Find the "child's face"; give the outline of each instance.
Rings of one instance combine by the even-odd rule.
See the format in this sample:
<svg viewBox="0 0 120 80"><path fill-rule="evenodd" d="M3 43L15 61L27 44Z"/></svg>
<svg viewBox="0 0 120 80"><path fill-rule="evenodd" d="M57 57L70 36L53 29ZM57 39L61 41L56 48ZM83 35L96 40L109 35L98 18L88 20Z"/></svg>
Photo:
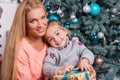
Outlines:
<svg viewBox="0 0 120 80"><path fill-rule="evenodd" d="M45 37L47 41L51 46L56 48L60 48L64 46L65 46L66 40L67 40L67 36L65 35L67 35L67 31L63 29L58 27L58 25L52 25L51 27L50 25L48 29L47 29Z"/></svg>

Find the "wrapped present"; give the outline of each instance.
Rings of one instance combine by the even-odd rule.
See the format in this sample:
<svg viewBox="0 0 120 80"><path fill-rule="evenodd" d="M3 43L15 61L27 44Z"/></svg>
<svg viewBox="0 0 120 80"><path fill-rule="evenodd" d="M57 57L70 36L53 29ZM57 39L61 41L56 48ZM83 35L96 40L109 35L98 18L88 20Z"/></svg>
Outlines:
<svg viewBox="0 0 120 80"><path fill-rule="evenodd" d="M57 75L53 76L53 80L96 80L94 76L95 75L94 72L85 71L75 70L71 72L64 75Z"/></svg>

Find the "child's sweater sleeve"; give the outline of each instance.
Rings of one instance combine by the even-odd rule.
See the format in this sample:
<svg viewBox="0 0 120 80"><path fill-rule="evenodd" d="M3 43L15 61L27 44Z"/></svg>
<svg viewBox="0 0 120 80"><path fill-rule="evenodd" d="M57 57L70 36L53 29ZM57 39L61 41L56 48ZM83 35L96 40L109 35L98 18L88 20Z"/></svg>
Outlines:
<svg viewBox="0 0 120 80"><path fill-rule="evenodd" d="M93 64L94 60L94 55L92 51L91 51L83 44L77 39L75 39L71 41L74 41L74 44L76 44L76 49L77 47L78 54L80 58L80 59L84 58L84 57L88 59L91 65Z"/></svg>
<svg viewBox="0 0 120 80"><path fill-rule="evenodd" d="M55 75L57 74L58 69L62 68L61 67L55 66L56 62L58 58L58 55L55 53L53 48L48 48L47 53L47 55L44 62L43 69L44 74L50 78L51 78Z"/></svg>

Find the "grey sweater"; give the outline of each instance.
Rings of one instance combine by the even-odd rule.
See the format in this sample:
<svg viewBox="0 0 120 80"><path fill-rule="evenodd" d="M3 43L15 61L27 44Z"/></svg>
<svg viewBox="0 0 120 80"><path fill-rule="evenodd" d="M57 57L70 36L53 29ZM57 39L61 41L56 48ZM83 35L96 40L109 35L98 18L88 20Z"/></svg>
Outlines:
<svg viewBox="0 0 120 80"><path fill-rule="evenodd" d="M51 78L55 75L57 74L58 69L63 68L68 65L74 65L72 66L77 67L79 62L83 57L88 58L89 61L91 65L93 64L94 60L94 54L86 47L77 39L73 39L70 41L68 40L66 44L63 48L57 48L49 47L47 51L48 53L45 59L44 66L43 65L43 70L44 74Z"/></svg>

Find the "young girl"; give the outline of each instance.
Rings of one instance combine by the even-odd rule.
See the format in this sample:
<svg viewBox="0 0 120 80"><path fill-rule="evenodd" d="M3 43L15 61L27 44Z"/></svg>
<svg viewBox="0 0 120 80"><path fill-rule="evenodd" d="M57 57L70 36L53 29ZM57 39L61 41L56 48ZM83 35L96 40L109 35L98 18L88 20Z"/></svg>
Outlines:
<svg viewBox="0 0 120 80"><path fill-rule="evenodd" d="M72 40L69 40L69 35L70 35L68 30L67 29L63 27L61 23L57 21L50 21L48 24L47 30L46 31L45 38L50 45L52 47L49 47L47 51L48 53L48 54L45 60L43 70L45 75L47 75L47 76L52 78L55 75L62 75L66 73L67 72L69 72L76 69L79 69L83 71L83 70L87 70L89 71L93 70L93 67L91 65L93 64L94 60L94 56L92 52L86 47L77 39L73 38Z"/></svg>

